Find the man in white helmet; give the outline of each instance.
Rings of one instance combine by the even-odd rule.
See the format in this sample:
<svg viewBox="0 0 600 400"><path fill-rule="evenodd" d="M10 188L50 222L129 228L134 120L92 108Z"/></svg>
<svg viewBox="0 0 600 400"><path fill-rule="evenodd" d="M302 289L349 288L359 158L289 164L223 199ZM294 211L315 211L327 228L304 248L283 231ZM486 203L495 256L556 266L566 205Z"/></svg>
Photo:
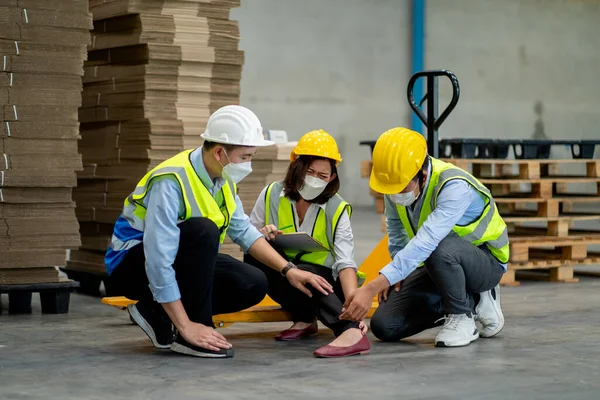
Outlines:
<svg viewBox="0 0 600 400"><path fill-rule="evenodd" d="M217 251L226 235L246 252L286 276L292 285L310 296L306 283L325 294L332 293L332 286L322 277L299 269L279 255L250 222L236 193L236 185L251 172L251 160L258 147L273 145L264 139L260 121L253 112L241 106L224 106L210 116L204 135L205 143L202 147L183 152L167 160L146 174L125 201L123 212L116 222L111 242L105 256L105 262L112 284L112 294L124 295L138 303L127 307L131 317L151 339L155 347L198 357L222 358L234 356L231 344L213 328L212 315L239 311L259 303L267 292L267 281L262 271Z"/></svg>

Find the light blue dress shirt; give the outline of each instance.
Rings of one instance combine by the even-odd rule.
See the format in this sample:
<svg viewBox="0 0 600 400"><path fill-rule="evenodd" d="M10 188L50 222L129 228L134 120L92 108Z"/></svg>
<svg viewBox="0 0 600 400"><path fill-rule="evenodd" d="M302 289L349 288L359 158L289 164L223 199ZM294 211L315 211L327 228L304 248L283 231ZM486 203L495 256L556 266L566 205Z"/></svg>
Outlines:
<svg viewBox="0 0 600 400"><path fill-rule="evenodd" d="M485 206L485 198L469 184L463 180L458 179L448 182L440 192L438 196L436 207L418 230L415 236L410 240L399 217L396 206L388 196L384 196L386 221L388 236L388 246L392 261L380 271L392 285L405 279L423 262L428 258L438 245L450 232L455 225L466 225L471 223L479 217ZM413 206L407 208L408 215L415 227L417 226L424 196L420 196ZM424 193L427 189L431 170L430 165ZM506 272L506 264L501 264L504 268Z"/></svg>
<svg viewBox="0 0 600 400"><path fill-rule="evenodd" d="M146 261L146 271L149 281L150 288L156 301L160 303L172 302L181 298L174 271L173 264L178 251L180 232L178 225L179 217L186 214L180 187L175 178L169 175L155 179L152 183L148 193L144 200L144 204L147 209L143 242ZM236 209L231 218L227 233L230 239L246 252L262 234L250 223L249 218L245 213L239 196L235 195ZM221 178L217 178L212 182L204 165L202 147L191 152L190 159L201 181L214 198L226 182Z"/></svg>

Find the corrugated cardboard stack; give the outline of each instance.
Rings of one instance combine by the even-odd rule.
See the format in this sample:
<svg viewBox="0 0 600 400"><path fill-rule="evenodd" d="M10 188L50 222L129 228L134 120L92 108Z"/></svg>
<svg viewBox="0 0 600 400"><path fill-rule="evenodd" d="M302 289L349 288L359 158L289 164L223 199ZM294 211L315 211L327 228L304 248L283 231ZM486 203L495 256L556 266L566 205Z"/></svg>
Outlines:
<svg viewBox="0 0 600 400"><path fill-rule="evenodd" d="M243 52L238 50L239 34L237 22L229 20L230 9L239 5L239 1L217 0L90 0L90 9L94 17L94 26L84 78L83 103L79 113L82 139L80 145L85 171L78 176L78 187L74 194L82 236L82 250L73 253L69 268L99 274L105 274L103 256L115 221L121 211L124 199L134 188L139 179L151 168L182 150L199 146L202 142L200 135L204 130L209 115L221 106L239 103L241 71L244 60Z"/></svg>
<svg viewBox="0 0 600 400"><path fill-rule="evenodd" d="M253 171L250 175L237 185L238 189L238 194L243 205L245 213L250 215L258 197L263 188L272 182L284 179L288 167L290 162L290 153L298 142L288 142L263 148L259 148L252 161L252 167ZM221 248L221 252L228 254L241 260L243 256L241 249L227 238Z"/></svg>
<svg viewBox="0 0 600 400"><path fill-rule="evenodd" d="M79 131L77 113L81 100L83 65L86 55L86 45L90 43L89 30L92 24L87 2L83 0L35 0L25 1L7 0L0 7L0 278L0 284L22 284L56 282L60 279L55 266L66 265L66 249L79 247L80 242L71 189L77 184L75 171L81 170L82 165L77 146Z"/></svg>

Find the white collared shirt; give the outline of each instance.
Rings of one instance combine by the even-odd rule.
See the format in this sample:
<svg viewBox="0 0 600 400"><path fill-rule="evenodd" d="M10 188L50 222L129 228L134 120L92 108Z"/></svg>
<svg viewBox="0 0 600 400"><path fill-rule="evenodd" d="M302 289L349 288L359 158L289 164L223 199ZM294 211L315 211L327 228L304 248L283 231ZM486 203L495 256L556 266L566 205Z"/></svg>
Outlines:
<svg viewBox="0 0 600 400"><path fill-rule="evenodd" d="M340 270L347 268L351 268L358 269L354 260L354 251L353 234L349 216L347 212L344 212L339 219L337 228L335 233L333 254L335 259L332 269L334 279L337 280ZM268 185L261 192L254 207L250 216L250 223L258 229L264 228L266 217L265 196ZM309 234L313 232L314 225L320 209L325 209L325 204L319 204L311 203L306 212L303 220L298 229L299 232L305 232ZM297 210L296 202L288 198L292 206L295 221L299 221ZM282 189L280 196L285 197Z"/></svg>

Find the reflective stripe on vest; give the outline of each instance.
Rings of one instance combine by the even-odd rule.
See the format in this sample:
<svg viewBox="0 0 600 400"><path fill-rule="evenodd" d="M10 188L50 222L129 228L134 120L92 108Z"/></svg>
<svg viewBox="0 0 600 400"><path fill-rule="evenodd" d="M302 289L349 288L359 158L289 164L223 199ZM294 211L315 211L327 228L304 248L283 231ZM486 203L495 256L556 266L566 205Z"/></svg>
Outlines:
<svg viewBox="0 0 600 400"><path fill-rule="evenodd" d="M143 201L155 178L169 175L175 177L180 186L185 210L185 214L179 217L178 224L193 217L205 217L213 221L220 230L220 243L223 243L231 216L236 211L235 195L236 187L228 182L222 187L215 200L198 176L189 158L192 150L187 150L165 161L150 171L140 180L135 189L125 200L122 216L134 230L143 232L145 228L145 222L146 210ZM110 246L114 251L126 250L138 244L140 240L131 240L124 242L113 235Z"/></svg>
<svg viewBox="0 0 600 400"><path fill-rule="evenodd" d="M432 166L428 187L422 205L417 228L415 229L405 207L396 205L400 219L410 239L414 237L416 232L435 208L438 196L445 184L454 179L463 179L487 199L484 208L478 219L467 225L455 225L452 230L460 237L477 246L485 243L495 257L502 263L508 262L509 256L509 244L507 227L498 211L490 191L478 180L470 174L446 162L431 158Z"/></svg>
<svg viewBox="0 0 600 400"><path fill-rule="evenodd" d="M333 266L335 259L333 251L335 234L339 220L343 212L347 209L349 218L351 215L351 206L336 194L326 202L324 211L320 206L312 231L310 235L329 250L326 252L316 252L300 254L295 251L286 250L285 253L290 260L295 259L300 261L329 267ZM265 194L265 225L272 224L285 233L298 232L298 224L294 217L293 206L287 197L281 195L283 188L282 182L274 182L269 185Z"/></svg>

